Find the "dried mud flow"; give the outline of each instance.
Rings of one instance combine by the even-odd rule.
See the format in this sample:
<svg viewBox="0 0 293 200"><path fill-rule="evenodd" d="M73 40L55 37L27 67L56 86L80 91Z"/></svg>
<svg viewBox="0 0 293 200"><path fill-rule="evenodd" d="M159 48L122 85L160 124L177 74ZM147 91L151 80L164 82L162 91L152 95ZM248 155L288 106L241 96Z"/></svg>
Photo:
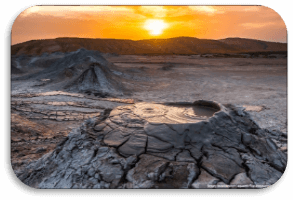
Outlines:
<svg viewBox="0 0 293 200"><path fill-rule="evenodd" d="M11 65L11 163L16 176L26 185L37 188L217 188L258 188L270 186L280 179L285 170L287 161L286 87L286 59L282 57L267 57L247 58L243 55L223 58L217 55L167 56L140 56L105 54L84 49L71 52L36 55L13 55Z"/></svg>

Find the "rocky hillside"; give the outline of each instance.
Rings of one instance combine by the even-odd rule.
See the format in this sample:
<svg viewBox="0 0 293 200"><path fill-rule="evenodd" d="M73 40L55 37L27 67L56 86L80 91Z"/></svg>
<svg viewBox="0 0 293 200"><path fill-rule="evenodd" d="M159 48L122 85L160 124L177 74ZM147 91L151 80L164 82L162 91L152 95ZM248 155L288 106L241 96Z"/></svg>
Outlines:
<svg viewBox="0 0 293 200"><path fill-rule="evenodd" d="M97 39L75 38L63 38L39 40L33 40L11 46L11 54L14 55L28 54L33 55L40 55L46 52L48 53L59 52L71 52L83 48L90 50L96 50L105 53L113 53L126 55L149 54L196 54L219 53L261 52L272 51L287 51L287 43L279 43L262 41L258 40L237 38L230 38L219 40L215 40L201 39L189 37L176 37L178 38L160 39L154 39L134 41L132 40L108 39Z"/></svg>

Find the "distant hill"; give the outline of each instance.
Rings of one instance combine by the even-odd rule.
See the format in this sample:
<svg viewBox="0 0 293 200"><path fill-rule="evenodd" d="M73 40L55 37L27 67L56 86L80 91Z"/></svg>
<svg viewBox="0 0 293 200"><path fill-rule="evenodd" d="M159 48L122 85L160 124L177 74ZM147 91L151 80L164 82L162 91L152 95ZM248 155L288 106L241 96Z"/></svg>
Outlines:
<svg viewBox="0 0 293 200"><path fill-rule="evenodd" d="M105 53L112 53L125 55L130 54L134 55L141 54L197 54L220 53L235 53L254 52L283 51L287 51L287 43L282 43L270 42L250 39L238 38L230 38L218 40L202 39L187 37L176 37L178 38L160 39L153 39L133 41L134 40L108 39L99 39L77 38L62 38L38 40L29 41L11 46L11 54L14 55L26 54L33 55L39 55L44 53L61 52L71 52L83 48L90 50L96 50Z"/></svg>
<svg viewBox="0 0 293 200"><path fill-rule="evenodd" d="M219 41L229 45L232 47L239 48L241 48L247 51L254 51L256 52L261 51L259 52L268 51L287 51L287 44L285 43L268 42L259 40L248 39L240 38L225 38L227 39L217 40Z"/></svg>

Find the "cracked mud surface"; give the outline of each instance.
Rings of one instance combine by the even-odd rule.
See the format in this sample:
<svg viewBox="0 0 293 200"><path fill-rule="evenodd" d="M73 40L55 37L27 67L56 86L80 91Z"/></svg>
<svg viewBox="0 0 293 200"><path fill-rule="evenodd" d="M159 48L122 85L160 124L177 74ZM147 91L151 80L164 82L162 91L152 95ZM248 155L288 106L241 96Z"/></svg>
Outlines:
<svg viewBox="0 0 293 200"><path fill-rule="evenodd" d="M73 130L54 150L37 161L31 163L21 170L17 171L17 175L25 184L39 188L208 188L208 184L217 185L270 185L274 183L280 178L286 167L287 155L279 149L272 140L272 138L279 140L286 137L280 132L273 132L260 128L243 109L237 108L231 105L219 105L218 109L212 117L191 121L188 115L178 120L169 117L174 112L172 108L183 104L162 104L138 103L133 105L117 107L110 112L106 112L95 118L89 118L80 127ZM204 109L212 109L216 103L199 101L188 104L189 107L200 106Z"/></svg>
<svg viewBox="0 0 293 200"><path fill-rule="evenodd" d="M15 57L20 73L12 71L11 112L11 163L16 174L25 184L39 188L250 188L259 185L265 187L276 182L284 172L287 160L287 138L286 93L287 63L285 59L241 58L204 58L193 56L116 56L106 55L105 59L97 53L82 50L74 53L59 53L38 57L36 64L34 57ZM198 99L208 99L199 103L192 103Z"/></svg>

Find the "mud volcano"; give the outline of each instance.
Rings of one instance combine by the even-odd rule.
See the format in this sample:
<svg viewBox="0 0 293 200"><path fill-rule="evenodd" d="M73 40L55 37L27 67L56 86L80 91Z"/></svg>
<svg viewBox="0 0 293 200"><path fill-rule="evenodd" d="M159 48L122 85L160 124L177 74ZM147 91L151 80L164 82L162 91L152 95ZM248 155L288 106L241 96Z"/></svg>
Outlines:
<svg viewBox="0 0 293 200"><path fill-rule="evenodd" d="M208 101L197 101L193 103L138 103L133 105L117 107L110 112L106 111L100 118L91 118L84 122L79 128L72 131L66 139L52 152L47 154L37 161L30 164L23 170L17 172L17 176L27 185L38 188L205 188L221 186L226 184L232 187L247 185L253 186L258 185L265 187L274 183L280 178L286 167L287 158L285 154L279 150L270 138L283 137L282 135L259 127L242 108L235 107L231 105L223 105Z"/></svg>
<svg viewBox="0 0 293 200"><path fill-rule="evenodd" d="M115 68L113 64L109 62L102 56L100 52L83 49L78 49L77 51L66 53L59 52L50 55L34 56L28 56L24 55L12 57L12 62L11 69L14 76L11 81L22 81L29 82L32 87L36 89L40 89L43 91L62 90L77 93L86 93L86 94L104 97L109 96L120 96L124 94L125 90L123 84L123 80L112 72L112 69Z"/></svg>
<svg viewBox="0 0 293 200"><path fill-rule="evenodd" d="M123 85L114 79L116 78L111 77L115 75L106 67L101 65L98 63L91 63L88 68L84 71L83 70L82 74L75 79L69 82L65 87L66 90L73 91L84 92L88 94L89 94L93 93L95 96L100 95L98 96L117 95L122 95L122 89L121 85Z"/></svg>

